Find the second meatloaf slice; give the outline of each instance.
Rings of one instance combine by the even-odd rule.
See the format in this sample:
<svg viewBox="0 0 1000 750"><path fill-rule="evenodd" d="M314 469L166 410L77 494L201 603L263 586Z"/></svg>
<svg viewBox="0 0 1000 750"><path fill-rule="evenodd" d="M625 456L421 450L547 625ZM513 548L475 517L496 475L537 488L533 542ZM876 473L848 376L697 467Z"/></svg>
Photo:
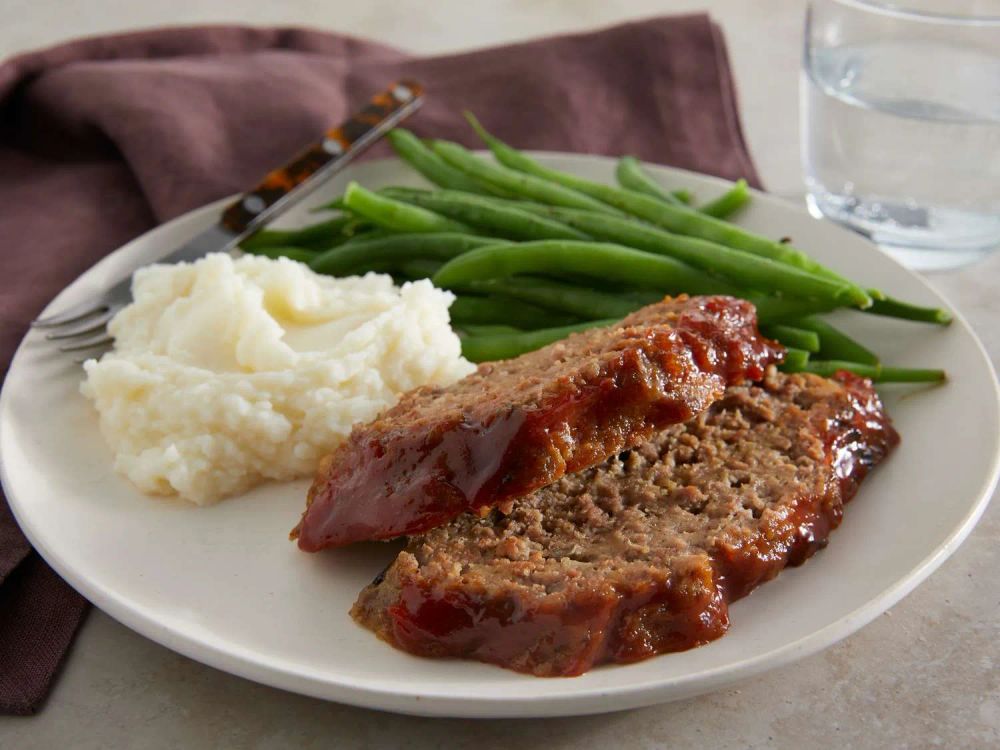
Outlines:
<svg viewBox="0 0 1000 750"><path fill-rule="evenodd" d="M382 576L362 592L351 614L391 644L419 655L475 659L542 676L576 675L601 662L628 662L696 646L720 637L728 627L728 605L789 565L799 564L824 545L866 472L889 452L898 439L870 383L845 373L838 382L816 376L771 374L758 386L736 386L699 417L668 429L636 448L517 500L508 515L495 510L481 519L468 514L414 539Z"/></svg>
<svg viewBox="0 0 1000 750"><path fill-rule="evenodd" d="M356 428L346 443L324 460L309 494L307 509L297 530L299 547L309 551L363 540L384 539L421 532L445 523L462 512L502 504L635 445L667 426L690 419L721 397L727 385L760 378L767 364L780 358L780 350L757 332L754 307L745 301L726 297L680 297L645 307L614 326L583 332L515 359L481 365L477 372L446 388L421 388L404 395L398 404L371 423Z"/></svg>

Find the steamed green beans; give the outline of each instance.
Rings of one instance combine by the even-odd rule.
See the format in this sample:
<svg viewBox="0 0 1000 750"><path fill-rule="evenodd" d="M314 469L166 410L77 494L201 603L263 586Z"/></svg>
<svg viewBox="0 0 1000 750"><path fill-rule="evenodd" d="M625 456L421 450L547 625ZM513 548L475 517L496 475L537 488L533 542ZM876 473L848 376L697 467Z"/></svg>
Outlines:
<svg viewBox="0 0 1000 750"><path fill-rule="evenodd" d="M663 293L718 294L738 295L738 291L731 285L666 256L659 256L615 244L577 241L547 240L510 245L482 247L455 258L444 265L434 277L435 284L445 287L459 287L471 281L532 273L558 275L570 267L576 275L623 284L641 289L654 289Z"/></svg>
<svg viewBox="0 0 1000 750"><path fill-rule="evenodd" d="M347 187L344 197L345 204L354 212L381 226L401 232L467 232L472 231L469 226L415 206L390 199L365 189L356 182L351 182Z"/></svg>
<svg viewBox="0 0 1000 750"><path fill-rule="evenodd" d="M746 203L750 191L742 180L698 210L685 206L682 198L651 177L636 158L623 157L617 165L618 186L605 185L551 169L491 136L469 117L499 164L446 141L427 142L400 128L388 136L399 156L440 189L385 188L371 192L353 182L333 207L345 213L301 230L263 230L243 242L249 252L304 261L316 270L339 275L375 271L391 273L399 282L422 277L461 293L451 308L452 321L462 330L468 357L478 360L511 357L546 344L575 330L608 324L667 294L726 294L747 299L756 306L762 331L786 345L785 370L829 374L846 369L883 382L938 382L945 376L941 370L885 367L874 353L815 315L847 305L881 315L942 324L951 321L947 311L904 303L846 280L788 244L775 242L722 220Z"/></svg>
<svg viewBox="0 0 1000 750"><path fill-rule="evenodd" d="M579 210L554 207L523 206L526 210L540 212L600 239L658 254L671 256L687 264L718 275L741 286L766 292L776 291L796 297L811 297L829 301L835 305L851 305L853 301L852 291L847 284L791 266L701 239L673 234L628 217L607 216Z"/></svg>
<svg viewBox="0 0 1000 750"><path fill-rule="evenodd" d="M654 291L607 292L569 283L527 276L517 276L512 278L492 279L466 282L460 287L476 293L502 294L509 298L576 315L581 318L620 318L646 305L659 301L665 295ZM743 295L755 305L759 322L763 324L800 318L804 315L829 311L829 306L819 305L814 301L795 299L785 299L759 294Z"/></svg>
<svg viewBox="0 0 1000 750"><path fill-rule="evenodd" d="M518 276L511 278L493 279L465 282L460 288L479 293L494 293L576 315L580 317L620 318L644 306L662 299L663 293L652 291L608 292L573 284L528 276ZM762 294L752 293L742 295L755 305L759 322L764 324L797 319L810 314L829 311L832 306L809 300L780 298Z"/></svg>
<svg viewBox="0 0 1000 750"><path fill-rule="evenodd" d="M504 192L478 182L445 162L410 131L400 128L394 128L386 136L397 155L432 183L443 188L461 190L473 193L486 193L505 196Z"/></svg>
<svg viewBox="0 0 1000 750"><path fill-rule="evenodd" d="M582 319L597 318L621 318L642 307L662 299L663 295L655 292L610 293L550 280L520 276L515 278L507 278L468 282L462 287L476 293L501 294L509 298L570 314Z"/></svg>
<svg viewBox="0 0 1000 750"><path fill-rule="evenodd" d="M512 203L456 191L444 190L430 192L404 188L389 188L379 191L381 195L417 206L499 236L514 239L572 239L583 240L590 239L589 235L555 220L526 211Z"/></svg>
<svg viewBox="0 0 1000 750"><path fill-rule="evenodd" d="M308 262L313 271L336 276L349 275L374 268L374 264L381 264L381 268L401 268L398 264L415 259L446 261L479 247L503 244L505 240L462 233L418 233L391 235L370 240L358 239L314 256Z"/></svg>
<svg viewBox="0 0 1000 750"><path fill-rule="evenodd" d="M588 209L608 213L618 213L615 209L595 199L562 185L502 166L487 162L458 144L442 141L433 141L432 150L448 163L476 179L500 188L515 195L549 204Z"/></svg>

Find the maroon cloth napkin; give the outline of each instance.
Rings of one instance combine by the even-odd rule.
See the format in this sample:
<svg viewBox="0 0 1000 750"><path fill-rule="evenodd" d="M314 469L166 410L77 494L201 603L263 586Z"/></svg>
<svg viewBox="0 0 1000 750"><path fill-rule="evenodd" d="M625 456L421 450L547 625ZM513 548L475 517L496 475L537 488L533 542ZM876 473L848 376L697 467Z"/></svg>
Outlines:
<svg viewBox="0 0 1000 750"><path fill-rule="evenodd" d="M598 31L461 54L424 58L352 38L302 29L178 28L83 40L17 57L0 66L0 351L4 374L28 323L59 290L107 253L156 224L251 185L397 77L406 75L426 84L427 105L407 124L417 132L477 144L459 113L471 108L494 133L519 147L617 155L623 154L759 184L739 124L731 75L721 34L705 14L647 20ZM0 713L28 714L38 710L86 609L85 601L57 577L31 549L5 504L0 500Z"/></svg>

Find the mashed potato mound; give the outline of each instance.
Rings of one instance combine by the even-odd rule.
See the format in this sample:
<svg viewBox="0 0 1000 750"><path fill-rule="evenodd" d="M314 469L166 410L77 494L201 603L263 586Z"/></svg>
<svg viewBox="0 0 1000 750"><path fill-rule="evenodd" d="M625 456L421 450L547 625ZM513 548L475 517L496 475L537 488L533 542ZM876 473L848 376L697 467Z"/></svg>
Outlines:
<svg viewBox="0 0 1000 750"><path fill-rule="evenodd" d="M82 393L96 404L102 432L115 454L115 468L146 493L178 495L197 504L206 504L269 480L288 480L312 475L321 457L343 442L354 423L368 421L394 403L402 392L424 384L447 385L470 373L475 367L461 357L459 340L449 326L448 308L454 297L425 280L396 287L389 276L375 274L337 279L314 274L306 265L285 259L214 254L194 263L155 265L136 272L133 282L134 301L109 323L116 347L99 360L86 361Z"/></svg>

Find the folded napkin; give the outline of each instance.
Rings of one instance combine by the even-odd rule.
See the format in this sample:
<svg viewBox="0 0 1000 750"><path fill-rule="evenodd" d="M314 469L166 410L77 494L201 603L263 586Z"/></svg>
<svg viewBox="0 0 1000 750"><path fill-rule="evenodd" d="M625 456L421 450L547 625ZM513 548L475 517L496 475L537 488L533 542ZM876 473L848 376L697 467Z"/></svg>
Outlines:
<svg viewBox="0 0 1000 750"><path fill-rule="evenodd" d="M427 105L407 125L419 133L478 144L459 114L471 108L493 132L518 147L616 155L625 154L733 179L743 176L758 184L740 127L725 46L718 28L703 14L630 23L594 33L565 36L461 54L422 58L362 40L309 30L219 27L170 29L83 40L15 58L0 66L0 234L3 239L0 302L0 359L4 373L29 322L57 292L104 255L158 223L254 184L268 169L282 163L398 76L412 77L427 85ZM32 550L0 497L0 713L28 714L38 710L87 607L83 599L60 580ZM385 143L375 153L388 154Z"/></svg>

